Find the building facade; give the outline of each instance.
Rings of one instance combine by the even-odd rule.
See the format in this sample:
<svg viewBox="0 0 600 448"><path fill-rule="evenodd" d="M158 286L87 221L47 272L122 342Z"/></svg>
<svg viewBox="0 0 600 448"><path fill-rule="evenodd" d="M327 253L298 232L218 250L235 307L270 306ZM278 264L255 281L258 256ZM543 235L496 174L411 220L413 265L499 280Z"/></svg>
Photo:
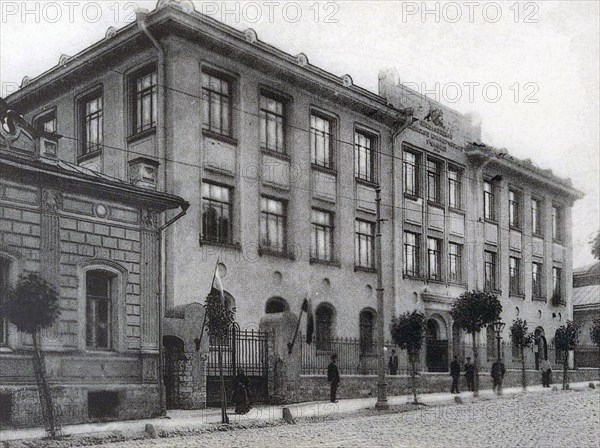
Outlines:
<svg viewBox="0 0 600 448"><path fill-rule="evenodd" d="M579 346L575 353L576 358L575 360L578 366L587 367L600 367L600 353L597 346L593 343L590 333L596 319L600 319L600 261L594 264L581 268L575 270L573 274L573 321L579 325L580 331Z"/></svg>
<svg viewBox="0 0 600 448"><path fill-rule="evenodd" d="M159 342L160 308L158 277L160 265L158 216L167 210L188 206L182 199L140 187L55 158L59 137L54 133L34 132L16 126L0 128L0 301L4 301L20 275L38 274L56 288L59 294L60 316L56 323L41 333L39 344L45 355L45 368L59 424L77 423L107 419L129 419L161 414ZM44 422L38 394L39 385L33 361L33 342L31 336L20 332L3 315L0 306L0 426L16 427L40 425Z"/></svg>
<svg viewBox="0 0 600 448"><path fill-rule="evenodd" d="M152 13L139 12L136 22L118 31L110 28L105 39L73 57L63 57L60 64L37 78L27 80L8 101L42 127L50 120L64 137L59 148L60 159L126 180L132 161L141 156L156 162L159 190L183 197L191 203L185 225L166 230L162 248L164 267L161 283L167 307L205 301L217 263L229 300L236 306L238 323L244 328L256 328L265 314L287 310L298 313L304 297L310 297L315 316L317 345L336 337L359 337L372 342L376 316L375 227L375 189L382 186L382 270L385 293L385 327L393 315L417 308L428 313L429 371L445 370L451 353L460 353L463 337L453 326L448 312L452 299L467 289L489 289L501 296L505 323L521 316L537 329L539 344L571 315L571 259L570 208L579 194L568 182L480 143L480 129L473 120L400 86L394 72L382 71L378 95L355 86L350 75L336 76L311 65L304 54L291 56L259 40L254 30L238 31L193 11L187 2L161 1Z"/></svg>

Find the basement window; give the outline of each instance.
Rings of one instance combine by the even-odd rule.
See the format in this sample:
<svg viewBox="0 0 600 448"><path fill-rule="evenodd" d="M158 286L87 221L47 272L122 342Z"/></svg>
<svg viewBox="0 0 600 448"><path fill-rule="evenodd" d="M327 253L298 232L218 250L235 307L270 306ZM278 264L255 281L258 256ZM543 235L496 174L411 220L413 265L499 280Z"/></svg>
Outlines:
<svg viewBox="0 0 600 448"><path fill-rule="evenodd" d="M118 392L102 391L95 392L88 392L88 414L89 418L93 419L116 418L118 414L119 399Z"/></svg>
<svg viewBox="0 0 600 448"><path fill-rule="evenodd" d="M0 430L11 426L12 416L12 395L9 393L0 393Z"/></svg>

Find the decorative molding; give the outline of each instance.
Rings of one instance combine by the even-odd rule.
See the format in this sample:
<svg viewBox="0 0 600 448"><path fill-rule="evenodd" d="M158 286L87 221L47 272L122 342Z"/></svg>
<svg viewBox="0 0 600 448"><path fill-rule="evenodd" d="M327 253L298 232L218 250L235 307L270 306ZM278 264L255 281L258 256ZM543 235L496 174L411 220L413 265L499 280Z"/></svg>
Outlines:
<svg viewBox="0 0 600 448"><path fill-rule="evenodd" d="M350 87L354 85L352 77L348 74L346 74L342 76L342 80L343 84L345 87Z"/></svg>
<svg viewBox="0 0 600 448"><path fill-rule="evenodd" d="M116 35L117 31L115 27L111 26L107 29L105 36L105 39L110 39Z"/></svg>
<svg viewBox="0 0 600 448"><path fill-rule="evenodd" d="M42 211L49 213L55 213L62 209L64 200L62 193L50 190L44 190L42 196Z"/></svg>
<svg viewBox="0 0 600 448"><path fill-rule="evenodd" d="M249 28L244 31L244 35L247 42L253 44L257 42L258 41L258 37L256 32L253 28Z"/></svg>
<svg viewBox="0 0 600 448"><path fill-rule="evenodd" d="M309 64L308 57L303 53L298 53L300 54L296 55L296 62L299 66L304 67L305 67Z"/></svg>
<svg viewBox="0 0 600 448"><path fill-rule="evenodd" d="M141 218L142 228L148 230L156 230L158 227L158 212L148 209L143 209Z"/></svg>
<svg viewBox="0 0 600 448"><path fill-rule="evenodd" d="M22 79L22 81L20 87L22 88L26 86L31 82L31 78L28 76L24 76Z"/></svg>
<svg viewBox="0 0 600 448"><path fill-rule="evenodd" d="M62 54L59 59L59 65L62 66L66 65L67 63L72 57L68 55L64 54Z"/></svg>

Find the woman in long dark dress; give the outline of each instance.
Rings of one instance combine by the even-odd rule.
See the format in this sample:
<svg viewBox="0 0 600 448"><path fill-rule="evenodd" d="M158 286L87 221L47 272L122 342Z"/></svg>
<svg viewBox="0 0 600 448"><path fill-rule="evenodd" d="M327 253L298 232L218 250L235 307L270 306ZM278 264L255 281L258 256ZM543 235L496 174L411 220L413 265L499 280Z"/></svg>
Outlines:
<svg viewBox="0 0 600 448"><path fill-rule="evenodd" d="M252 407L250 398L249 387L250 382L243 369L239 369L235 380L235 384L232 396L232 401L235 406L235 414L245 414L249 412Z"/></svg>

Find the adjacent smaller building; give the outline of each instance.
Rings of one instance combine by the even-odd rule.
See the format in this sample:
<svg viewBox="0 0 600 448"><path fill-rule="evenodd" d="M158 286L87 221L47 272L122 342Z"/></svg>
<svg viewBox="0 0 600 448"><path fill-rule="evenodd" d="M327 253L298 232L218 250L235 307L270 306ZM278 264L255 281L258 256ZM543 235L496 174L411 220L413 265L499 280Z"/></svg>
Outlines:
<svg viewBox="0 0 600 448"><path fill-rule="evenodd" d="M573 276L573 319L579 325L581 330L579 344L580 346L576 353L576 363L578 367L600 367L600 354L597 347L595 347L591 339L590 331L594 320L600 317L600 261L579 269L575 270Z"/></svg>
<svg viewBox="0 0 600 448"><path fill-rule="evenodd" d="M165 226L159 227L159 216L168 210L180 208L180 217L189 205L181 198L152 190L153 182L152 170L140 159L131 173L144 172L144 188L56 159L59 135L33 129L25 122L20 125L4 122L0 129L0 305L20 274L38 273L59 290L61 314L55 325L40 334L40 343L45 353L47 377L60 424L113 419L143 418L161 414L161 402L159 341L162 303L159 291L161 233ZM32 341L30 336L21 333L3 317L0 309L0 427L37 426L43 421L32 357ZM141 185L139 177L131 176Z"/></svg>

